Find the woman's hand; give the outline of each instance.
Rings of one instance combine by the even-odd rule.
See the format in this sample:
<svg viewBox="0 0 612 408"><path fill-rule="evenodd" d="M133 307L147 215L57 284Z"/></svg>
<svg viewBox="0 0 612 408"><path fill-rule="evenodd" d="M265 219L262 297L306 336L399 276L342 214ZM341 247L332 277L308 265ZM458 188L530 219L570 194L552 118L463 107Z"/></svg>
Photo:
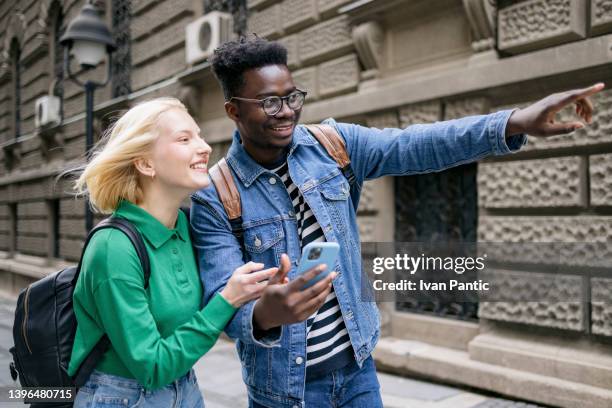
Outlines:
<svg viewBox="0 0 612 408"><path fill-rule="evenodd" d="M249 301L260 297L262 292L267 287L267 280L272 278L278 272L279 268L275 267L263 270L264 264L260 263L250 262L235 270L229 280L225 287L220 293L231 305L237 308Z"/></svg>

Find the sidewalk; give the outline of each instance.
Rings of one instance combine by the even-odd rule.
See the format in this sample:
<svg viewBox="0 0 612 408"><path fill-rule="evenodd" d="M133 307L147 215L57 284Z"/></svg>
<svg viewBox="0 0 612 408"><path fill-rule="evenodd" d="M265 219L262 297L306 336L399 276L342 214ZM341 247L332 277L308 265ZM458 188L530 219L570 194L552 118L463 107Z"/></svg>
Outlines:
<svg viewBox="0 0 612 408"><path fill-rule="evenodd" d="M537 408L537 405L493 398L455 388L383 373L378 373L385 408ZM210 352L197 362L195 368L207 408L234 408L247 406L247 396L245 387L242 381L240 364L233 343L221 339ZM9 363L12 359L8 350L13 344L12 336L13 310L16 300L0 293L0 386L13 385L8 368Z"/></svg>
<svg viewBox="0 0 612 408"><path fill-rule="evenodd" d="M537 405L488 397L455 388L383 373L378 373L385 408L537 408ZM240 365L233 343L225 341L219 341L211 351L198 361L195 368L207 408L214 408L247 407L247 402L246 390L241 377Z"/></svg>

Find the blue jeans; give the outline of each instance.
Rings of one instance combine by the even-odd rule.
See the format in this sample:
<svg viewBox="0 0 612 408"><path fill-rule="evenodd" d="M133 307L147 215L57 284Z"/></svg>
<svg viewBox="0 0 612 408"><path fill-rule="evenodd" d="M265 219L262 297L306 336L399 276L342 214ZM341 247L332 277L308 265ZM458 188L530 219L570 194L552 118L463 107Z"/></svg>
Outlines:
<svg viewBox="0 0 612 408"><path fill-rule="evenodd" d="M74 408L94 408L98 407L111 408L171 407L182 408L204 408L203 399L198 387L197 379L193 370L184 376L162 388L151 390L146 390L134 379L130 379L109 374L94 370L85 385L79 389L74 404Z"/></svg>
<svg viewBox="0 0 612 408"><path fill-rule="evenodd" d="M375 365L371 355L360 369L355 361L345 367L331 372L307 382L306 381L304 408L338 408L342 407L365 408L379 408L383 407ZM266 408L266 407L249 398L249 408Z"/></svg>

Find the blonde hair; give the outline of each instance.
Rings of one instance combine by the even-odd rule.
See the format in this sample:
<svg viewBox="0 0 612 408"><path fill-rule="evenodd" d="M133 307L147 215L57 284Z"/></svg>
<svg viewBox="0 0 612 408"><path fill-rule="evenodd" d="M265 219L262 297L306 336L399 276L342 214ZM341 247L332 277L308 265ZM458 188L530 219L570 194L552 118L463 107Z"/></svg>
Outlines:
<svg viewBox="0 0 612 408"><path fill-rule="evenodd" d="M112 213L123 199L139 204L143 198L143 192L140 180L140 174L134 163L136 159L141 158L149 152L158 135L156 124L159 116L164 112L174 109L181 109L187 112L185 106L176 98L165 97L142 102L128 110L112 127L104 138L94 150L91 161L85 166L75 183L76 194L88 194L90 203L94 210L104 213Z"/></svg>

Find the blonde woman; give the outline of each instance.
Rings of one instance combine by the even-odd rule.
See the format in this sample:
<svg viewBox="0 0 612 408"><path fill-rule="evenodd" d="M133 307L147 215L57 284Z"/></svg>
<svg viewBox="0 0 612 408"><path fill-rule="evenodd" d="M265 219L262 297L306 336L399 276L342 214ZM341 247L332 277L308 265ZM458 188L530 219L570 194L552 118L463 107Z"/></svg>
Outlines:
<svg viewBox="0 0 612 408"><path fill-rule="evenodd" d="M72 376L103 333L108 335L111 345L84 386L80 388L75 401L75 407L121 406L182 407L204 407L192 365L211 348L237 308L246 302L259 296L265 285L260 282L276 274L277 268L262 270L263 264L249 263L236 269L225 288L214 296L205 307L201 309L202 289L190 240L187 217L179 210L180 203L193 192L208 185L207 164L211 149L201 136L198 126L178 100L171 98L162 98L142 103L132 108L116 122L104 147L96 152L76 183L77 191L88 193L91 204L98 211L125 218L132 222L142 235L151 263L149 287L145 291L143 272L134 247L122 232L114 229L103 229L94 234L84 254L81 272L74 294L74 309L78 323L69 370Z"/></svg>

